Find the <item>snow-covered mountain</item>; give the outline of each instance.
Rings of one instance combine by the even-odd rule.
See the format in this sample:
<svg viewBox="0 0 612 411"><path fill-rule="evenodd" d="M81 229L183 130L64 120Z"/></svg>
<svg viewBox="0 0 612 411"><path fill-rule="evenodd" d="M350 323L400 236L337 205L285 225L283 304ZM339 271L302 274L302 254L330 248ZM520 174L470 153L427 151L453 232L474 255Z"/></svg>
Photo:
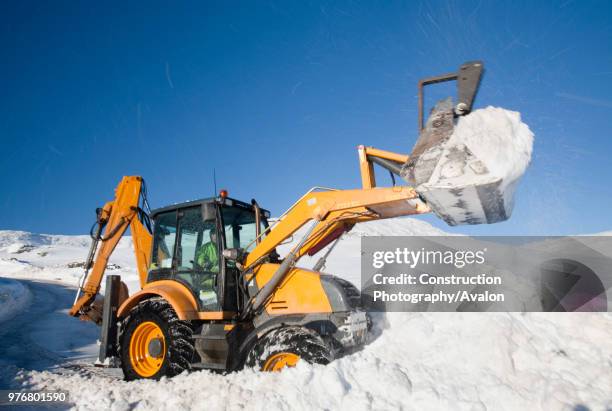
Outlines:
<svg viewBox="0 0 612 411"><path fill-rule="evenodd" d="M206 371L196 372L157 382L147 381L126 382L111 377L80 372L20 370L14 382L38 389L66 389L79 409L282 409L348 409L359 410L416 409L465 409L474 410L497 409L612 409L612 316L608 313L540 313L534 314L496 313L390 313L376 316L373 340L361 351L325 366L302 364L279 373L261 373L249 369L225 375ZM37 279L75 285L82 271L79 265L86 257L89 244L88 236L59 236L0 230L0 276L16 279ZM421 221L407 218L361 224L342 239L330 257L325 271L359 282L360 237L366 235L441 235L446 234ZM111 260L112 273L121 274L133 291L138 287L131 241L124 237ZM68 360L76 358L75 352L96 356L95 343L83 348L96 330L82 328L83 338L69 334L53 350ZM57 328L79 322L75 319L59 316ZM58 335L78 331L58 329L45 335L52 340ZM69 307L55 307L63 315ZM301 262L308 267L316 258ZM11 358L2 358L2 363L10 363ZM4 343L0 326L0 346Z"/></svg>

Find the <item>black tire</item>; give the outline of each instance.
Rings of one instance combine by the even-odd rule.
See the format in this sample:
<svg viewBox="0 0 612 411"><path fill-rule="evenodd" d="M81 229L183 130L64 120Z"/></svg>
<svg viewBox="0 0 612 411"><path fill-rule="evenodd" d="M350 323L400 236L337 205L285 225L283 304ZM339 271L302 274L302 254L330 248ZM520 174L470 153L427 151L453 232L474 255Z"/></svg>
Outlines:
<svg viewBox="0 0 612 411"><path fill-rule="evenodd" d="M190 322L179 320L172 306L162 298L153 298L142 301L135 306L121 323L118 350L125 379L129 381L139 379L158 379L164 376L172 377L190 369L194 358L195 352L192 327ZM130 357L130 341L136 328L144 322L153 322L162 330L166 344L163 362L160 368L153 376L142 376L135 370Z"/></svg>
<svg viewBox="0 0 612 411"><path fill-rule="evenodd" d="M327 364L333 360L333 353L329 347L317 333L304 327L291 326L274 329L265 335L257 341L248 353L245 362L245 366L263 370L264 364L272 357L280 353L291 353L297 355L300 359L312 364Z"/></svg>

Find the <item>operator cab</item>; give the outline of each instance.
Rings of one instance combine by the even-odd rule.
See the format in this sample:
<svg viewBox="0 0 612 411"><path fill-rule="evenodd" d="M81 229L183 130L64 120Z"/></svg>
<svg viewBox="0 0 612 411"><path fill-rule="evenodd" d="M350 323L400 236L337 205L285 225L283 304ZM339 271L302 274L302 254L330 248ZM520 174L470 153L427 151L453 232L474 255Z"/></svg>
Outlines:
<svg viewBox="0 0 612 411"><path fill-rule="evenodd" d="M268 225L269 211L260 209L254 200L252 205L228 197L223 191L220 196L178 204L154 210L151 215L154 222L153 245L147 283L163 280L172 280L181 282L191 291L198 302L200 311L224 311L237 312L242 305L244 297L240 291L239 282L239 272L234 262L223 257L223 250L234 248L249 252L255 247L258 234L263 233L260 238L264 238Z"/></svg>

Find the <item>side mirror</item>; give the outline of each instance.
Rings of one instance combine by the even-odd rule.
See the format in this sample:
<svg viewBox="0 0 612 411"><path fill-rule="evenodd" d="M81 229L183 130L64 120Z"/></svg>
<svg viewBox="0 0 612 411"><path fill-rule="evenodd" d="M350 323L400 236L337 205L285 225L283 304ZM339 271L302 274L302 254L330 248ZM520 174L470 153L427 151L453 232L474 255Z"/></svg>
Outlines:
<svg viewBox="0 0 612 411"><path fill-rule="evenodd" d="M223 257L231 261L238 261L243 256L244 252L242 249L236 248L227 248L229 249L224 249L222 253Z"/></svg>
<svg viewBox="0 0 612 411"><path fill-rule="evenodd" d="M247 254L243 249L237 248L229 248L223 250L222 255L226 260L234 262L236 267L241 271L244 269L243 262Z"/></svg>

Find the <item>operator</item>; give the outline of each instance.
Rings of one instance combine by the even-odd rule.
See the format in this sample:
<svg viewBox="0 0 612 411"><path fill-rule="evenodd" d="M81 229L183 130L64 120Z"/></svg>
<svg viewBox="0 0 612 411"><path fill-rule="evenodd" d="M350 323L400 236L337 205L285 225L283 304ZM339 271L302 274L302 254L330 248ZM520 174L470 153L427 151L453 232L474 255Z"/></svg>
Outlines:
<svg viewBox="0 0 612 411"><path fill-rule="evenodd" d="M219 273L219 267L218 248L216 228L212 228L209 233L210 237L210 241L202 245L199 249L196 254L196 264L200 267L206 271L210 271L215 273Z"/></svg>

